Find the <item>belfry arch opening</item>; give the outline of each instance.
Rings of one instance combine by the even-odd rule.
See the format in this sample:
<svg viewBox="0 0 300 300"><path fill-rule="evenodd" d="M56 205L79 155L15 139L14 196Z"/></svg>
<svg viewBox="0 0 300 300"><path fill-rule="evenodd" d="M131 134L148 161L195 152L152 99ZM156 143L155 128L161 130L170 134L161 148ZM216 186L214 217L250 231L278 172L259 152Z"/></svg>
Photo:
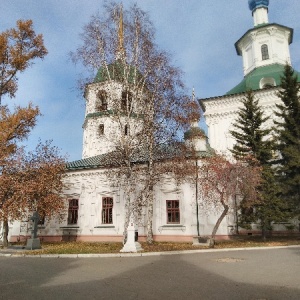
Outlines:
<svg viewBox="0 0 300 300"><path fill-rule="evenodd" d="M276 86L276 82L274 78L270 77L265 77L261 79L259 85L260 89L266 89L271 88L275 86Z"/></svg>
<svg viewBox="0 0 300 300"><path fill-rule="evenodd" d="M96 111L103 111L107 110L107 94L105 90L100 90L100 92L99 90L97 94L96 107Z"/></svg>

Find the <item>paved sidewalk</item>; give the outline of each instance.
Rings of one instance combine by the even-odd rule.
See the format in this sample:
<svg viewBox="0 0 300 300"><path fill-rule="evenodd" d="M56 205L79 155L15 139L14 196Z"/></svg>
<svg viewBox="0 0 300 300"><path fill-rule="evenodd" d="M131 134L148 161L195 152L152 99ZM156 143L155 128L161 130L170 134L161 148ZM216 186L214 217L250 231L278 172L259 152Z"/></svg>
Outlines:
<svg viewBox="0 0 300 300"><path fill-rule="evenodd" d="M49 257L62 257L54 259L10 256L10 257L0 257L1 272L0 281L1 292L0 299L19 300L35 299L48 300L63 300L67 299L78 300L86 299L109 300L150 300L165 299L180 300L184 299L195 300L203 299L208 300L228 299L233 300L256 300L260 299L285 300L300 300L299 276L300 272L300 245L295 247L274 247L234 249L211 249L165 253L121 254L111 254L113 257L97 258L87 255L74 256L66 255L59 255Z"/></svg>
<svg viewBox="0 0 300 300"><path fill-rule="evenodd" d="M284 246L262 247L255 247L235 248L213 249L210 248L206 249L199 249L191 250L175 251L153 252L126 253L102 253L97 254L93 253L89 254L42 254L36 255L32 254L33 250L25 250L25 246L11 246L5 249L0 249L0 257L19 257L54 258L89 258L110 257L114 257L118 258L123 257L136 257L157 256L170 255L187 254L219 252L245 251L258 250L264 250L294 248L300 248L300 245L293 245L291 246Z"/></svg>

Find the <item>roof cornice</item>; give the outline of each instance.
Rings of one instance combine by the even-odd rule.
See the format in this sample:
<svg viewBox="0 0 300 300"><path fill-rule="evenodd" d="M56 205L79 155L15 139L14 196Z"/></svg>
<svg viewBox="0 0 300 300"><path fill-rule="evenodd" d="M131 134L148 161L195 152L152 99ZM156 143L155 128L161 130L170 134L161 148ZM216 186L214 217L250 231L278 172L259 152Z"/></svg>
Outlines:
<svg viewBox="0 0 300 300"><path fill-rule="evenodd" d="M289 43L290 45L293 41L293 35L294 29L286 26L275 23L267 23L269 24L264 24L260 25L248 30L234 45L235 45L235 48L238 55L242 55L238 48L238 45L249 33L257 31L263 28L265 29L266 28L274 26L282 28L287 30L290 31Z"/></svg>

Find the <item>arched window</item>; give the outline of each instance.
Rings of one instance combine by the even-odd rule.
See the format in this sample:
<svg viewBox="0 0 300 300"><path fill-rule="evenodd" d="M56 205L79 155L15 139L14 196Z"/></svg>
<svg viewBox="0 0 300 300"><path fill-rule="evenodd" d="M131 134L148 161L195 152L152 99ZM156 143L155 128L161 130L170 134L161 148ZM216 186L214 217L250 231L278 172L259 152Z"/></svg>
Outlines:
<svg viewBox="0 0 300 300"><path fill-rule="evenodd" d="M127 111L127 107L128 109L129 110L130 110L132 99L132 93L128 91L123 91L122 93L121 106L121 110L126 111Z"/></svg>
<svg viewBox="0 0 300 300"><path fill-rule="evenodd" d="M268 46L265 44L264 44L261 46L262 60L266 60L270 58L269 57Z"/></svg>
<svg viewBox="0 0 300 300"><path fill-rule="evenodd" d="M128 134L128 125L126 124L124 128L124 135L127 136Z"/></svg>
<svg viewBox="0 0 300 300"><path fill-rule="evenodd" d="M97 94L96 107L96 111L102 111L107 110L107 95L106 91L102 90L100 90Z"/></svg>
<svg viewBox="0 0 300 300"><path fill-rule="evenodd" d="M270 77L265 77L261 79L259 83L259 87L262 89L272 88L272 87L276 86L276 82L274 78Z"/></svg>

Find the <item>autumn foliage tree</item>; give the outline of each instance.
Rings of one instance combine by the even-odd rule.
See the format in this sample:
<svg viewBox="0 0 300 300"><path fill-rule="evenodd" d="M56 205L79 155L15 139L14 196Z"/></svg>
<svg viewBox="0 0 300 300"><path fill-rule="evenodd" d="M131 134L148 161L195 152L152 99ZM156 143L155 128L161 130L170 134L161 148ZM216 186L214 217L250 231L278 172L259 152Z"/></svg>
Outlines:
<svg viewBox="0 0 300 300"><path fill-rule="evenodd" d="M7 197L13 193L13 187L14 181L10 175L10 180L5 176L5 172L15 166L12 157L14 157L18 149L18 143L26 139L28 136L31 130L36 124L38 115L40 114L39 109L30 104L26 108L16 107L13 113L9 110L7 106L1 106L0 109L0 186L1 190L0 209L0 219L3 223L3 227L4 245L7 245L8 223L9 215L5 214L5 210L2 210L3 204L6 201ZM18 211L18 204L17 203L16 211Z"/></svg>
<svg viewBox="0 0 300 300"><path fill-rule="evenodd" d="M33 29L33 22L30 20L18 20L17 23L16 28L12 28L0 33L0 106L3 95L7 95L10 97L14 97L18 87L18 74L24 71L33 64L33 61L37 58L44 58L47 53L47 50L44 45L43 41L43 37L41 34L37 35Z"/></svg>
<svg viewBox="0 0 300 300"><path fill-rule="evenodd" d="M112 2L105 6L103 15L93 16L90 22L85 27L81 36L83 44L71 55L75 63L81 62L91 74L81 81L80 87L84 88L86 83L101 81L123 91L121 95L107 98L107 110L111 112L111 118L118 127L118 133L119 137L111 148L112 152L106 155L106 165L116 166L118 168L110 168L109 178L119 178L115 181L125 188L125 201L126 215L124 225L124 232L125 240L127 226L135 205L142 198L146 208L147 222L147 240L150 244L153 240L152 224L154 199L154 187L161 176L162 161L166 161L167 150L171 150L176 153L183 153L178 148L180 144L176 143L179 131L184 131L189 125L192 117L198 119L199 111L195 106L191 105L191 98L187 96L181 76L182 72L172 64L169 54L159 49L155 42L154 28L147 14L135 4L125 11L119 4ZM167 148L168 143L171 147Z"/></svg>
<svg viewBox="0 0 300 300"><path fill-rule="evenodd" d="M0 34L0 218L3 223L3 237L4 245L7 246L8 222L26 217L34 210L38 211L41 216L50 216L54 214L63 212L64 206L60 195L62 190L62 178L65 167L65 159L59 155L57 148L51 146L48 142L38 145L35 151L27 153L18 143L27 139L31 131L35 127L40 111L38 107L30 104L26 107L17 107L12 111L5 105L1 105L3 96L14 97L18 88L18 75L23 72L33 64L35 60L44 58L47 52L43 42L43 35L34 33L32 20L23 21L19 20L16 27L8 30Z"/></svg>
<svg viewBox="0 0 300 300"><path fill-rule="evenodd" d="M62 180L64 175L66 162L64 157L61 156L57 148L52 146L50 142L43 143L39 143L34 151L26 153L24 148L19 148L15 154L10 156L6 161L5 165L0 166L1 175L0 178L0 219L5 221L4 232L4 244L7 244L8 227L7 222L16 220L27 219L29 214L34 211L37 211L41 217L63 216L65 209L62 193L64 185Z"/></svg>
<svg viewBox="0 0 300 300"><path fill-rule="evenodd" d="M31 130L36 124L37 118L40 114L39 108L30 104L24 108L20 107L16 107L14 112L10 111L7 106L0 106L0 161L1 165L5 164L5 159L16 151L18 142L25 140L28 136Z"/></svg>
<svg viewBox="0 0 300 300"><path fill-rule="evenodd" d="M40 34L37 35L33 29L33 24L31 20L18 20L16 28L12 28L0 33L0 133L0 159L3 165L3 159L11 154L13 154L17 148L17 143L27 138L30 131L36 124L37 118L40 114L39 109L31 104L24 108L16 107L14 112L11 112L8 107L1 105L3 96L14 97L18 87L18 74L23 72L32 65L35 59L40 58L44 58L47 52L43 42L43 36Z"/></svg>
<svg viewBox="0 0 300 300"><path fill-rule="evenodd" d="M221 212L213 228L211 235L211 246L213 246L215 237L221 223L227 214L230 208L233 204L234 197L238 194L242 197L245 197L249 203L249 205L253 205L256 201L258 197L257 187L260 181L260 169L254 166L250 166L242 162L231 162L227 159L219 155L214 155L203 160L198 169L199 174L198 178L199 188L201 192L203 205L210 210L209 212L219 211Z"/></svg>

